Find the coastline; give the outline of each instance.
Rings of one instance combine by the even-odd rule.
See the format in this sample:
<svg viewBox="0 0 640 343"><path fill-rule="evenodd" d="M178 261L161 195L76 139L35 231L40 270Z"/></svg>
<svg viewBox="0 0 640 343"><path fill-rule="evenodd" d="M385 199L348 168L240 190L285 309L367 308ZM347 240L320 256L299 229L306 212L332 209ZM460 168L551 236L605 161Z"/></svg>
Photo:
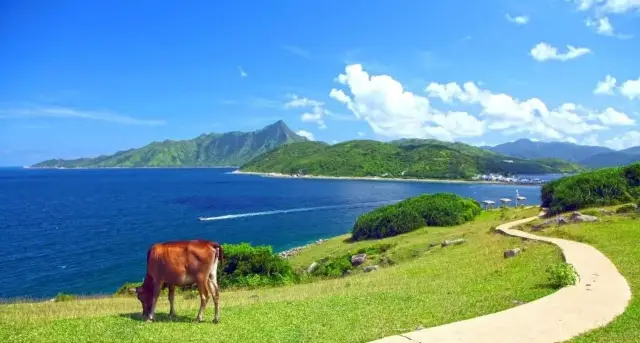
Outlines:
<svg viewBox="0 0 640 343"><path fill-rule="evenodd" d="M482 184L505 185L532 186L540 186L533 184L528 184L512 183L495 181L473 180L440 179L429 179L407 178L393 178L371 177L358 177L336 176L307 175L297 176L278 173L247 172L237 169L231 172L231 174L244 175L252 175L273 178L286 178L309 179L332 180L355 180L378 181L405 182L443 183L454 184Z"/></svg>

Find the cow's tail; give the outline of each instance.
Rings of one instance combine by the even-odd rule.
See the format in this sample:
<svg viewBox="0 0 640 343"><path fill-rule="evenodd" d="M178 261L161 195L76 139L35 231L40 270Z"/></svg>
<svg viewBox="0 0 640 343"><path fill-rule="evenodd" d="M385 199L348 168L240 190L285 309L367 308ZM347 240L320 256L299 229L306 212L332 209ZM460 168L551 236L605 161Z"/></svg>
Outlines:
<svg viewBox="0 0 640 343"><path fill-rule="evenodd" d="M212 243L212 248L215 252L217 249L217 257L220 264L222 263L223 259L223 249L221 245L217 243L213 242L215 243Z"/></svg>

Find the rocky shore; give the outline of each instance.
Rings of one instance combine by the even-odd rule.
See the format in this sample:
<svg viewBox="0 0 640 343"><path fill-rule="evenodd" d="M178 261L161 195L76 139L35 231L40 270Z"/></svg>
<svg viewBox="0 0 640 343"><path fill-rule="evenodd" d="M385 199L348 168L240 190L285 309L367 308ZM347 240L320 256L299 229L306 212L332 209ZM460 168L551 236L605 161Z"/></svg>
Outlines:
<svg viewBox="0 0 640 343"><path fill-rule="evenodd" d="M312 246L321 244L327 241L327 239L319 239L314 242L305 245L292 248L278 253L279 256L283 258L288 258L297 254L302 250L304 249Z"/></svg>

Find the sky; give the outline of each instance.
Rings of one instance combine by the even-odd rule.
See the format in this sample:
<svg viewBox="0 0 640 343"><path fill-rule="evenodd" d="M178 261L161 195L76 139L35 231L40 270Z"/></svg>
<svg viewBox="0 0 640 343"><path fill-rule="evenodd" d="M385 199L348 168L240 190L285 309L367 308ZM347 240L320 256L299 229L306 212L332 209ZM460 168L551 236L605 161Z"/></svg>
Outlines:
<svg viewBox="0 0 640 343"><path fill-rule="evenodd" d="M640 0L469 0L431 1L366 0L188 1L166 1L0 0L0 165L26 165L50 158L74 158L107 154L165 139L189 139L208 132L253 131L281 119L293 130L312 139L333 143L356 139L432 138L478 145L494 145L522 138L544 141L563 141L622 149L640 144Z"/></svg>

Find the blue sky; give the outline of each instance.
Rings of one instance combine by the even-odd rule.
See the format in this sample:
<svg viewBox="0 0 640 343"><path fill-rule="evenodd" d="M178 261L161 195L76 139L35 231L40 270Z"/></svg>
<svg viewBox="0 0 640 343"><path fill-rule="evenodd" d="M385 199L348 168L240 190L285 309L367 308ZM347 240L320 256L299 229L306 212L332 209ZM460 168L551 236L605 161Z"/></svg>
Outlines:
<svg viewBox="0 0 640 343"><path fill-rule="evenodd" d="M155 140L192 138L204 132L251 131L282 119L294 130L330 143L359 138L387 140L403 137L421 137L491 145L522 138L566 141L607 146L618 149L640 144L640 63L640 2L636 0L605 0L381 1L189 1L88 1L4 0L0 7L0 165L23 165L54 157L70 158L102 154L144 145Z"/></svg>

